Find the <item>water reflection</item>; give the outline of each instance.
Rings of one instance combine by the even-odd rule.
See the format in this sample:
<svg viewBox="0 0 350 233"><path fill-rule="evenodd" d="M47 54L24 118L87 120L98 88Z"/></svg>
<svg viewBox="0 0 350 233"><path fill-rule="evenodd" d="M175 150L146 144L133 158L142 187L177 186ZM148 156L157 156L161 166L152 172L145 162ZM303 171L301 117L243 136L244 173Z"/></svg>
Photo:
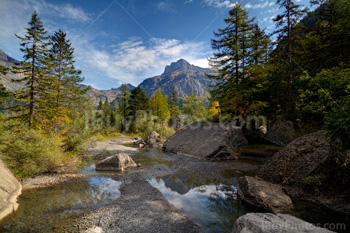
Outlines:
<svg viewBox="0 0 350 233"><path fill-rule="evenodd" d="M91 178L76 179L63 184L44 188L29 190L25 190L19 198L19 209L15 212L4 219L0 223L0 232L32 232L59 231L64 225L71 226L75 218L83 213L107 204L114 200L120 195L119 188L121 183L110 178L100 177L89 177Z"/></svg>
<svg viewBox="0 0 350 233"><path fill-rule="evenodd" d="M237 190L235 186L225 185L205 184L191 183L184 174L176 174L178 175L164 177L150 180L150 183L159 190L168 201L187 215L205 232L231 232L233 228L234 223L238 217L252 211L251 207L244 204L237 197Z"/></svg>

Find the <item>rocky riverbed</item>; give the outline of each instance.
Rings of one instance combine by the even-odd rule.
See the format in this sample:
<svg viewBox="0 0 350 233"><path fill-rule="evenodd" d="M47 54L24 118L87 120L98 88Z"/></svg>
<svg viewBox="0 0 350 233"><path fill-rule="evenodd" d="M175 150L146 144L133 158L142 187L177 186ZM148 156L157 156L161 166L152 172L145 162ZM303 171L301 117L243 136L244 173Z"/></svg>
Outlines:
<svg viewBox="0 0 350 233"><path fill-rule="evenodd" d="M241 176L255 176L260 168L270 158L265 156L251 155L248 148L243 148L249 152L244 154L237 160L233 160L217 162L197 159L177 154L164 153L158 149L140 149L132 146L131 138L121 137L101 142L97 142L88 148L87 153L84 157L82 167L74 174L48 175L26 180L23 184L25 189L19 201L20 209L0 222L0 231L9 232L41 231L60 232L208 232L231 232L237 219L247 213L259 211L263 211L242 201L237 195L237 187ZM97 162L117 153L126 153L140 166L128 169L123 172L113 172L109 171L99 172L95 170ZM314 223L325 222L348 221L342 216L336 216L318 208L313 209L296 205L291 214Z"/></svg>

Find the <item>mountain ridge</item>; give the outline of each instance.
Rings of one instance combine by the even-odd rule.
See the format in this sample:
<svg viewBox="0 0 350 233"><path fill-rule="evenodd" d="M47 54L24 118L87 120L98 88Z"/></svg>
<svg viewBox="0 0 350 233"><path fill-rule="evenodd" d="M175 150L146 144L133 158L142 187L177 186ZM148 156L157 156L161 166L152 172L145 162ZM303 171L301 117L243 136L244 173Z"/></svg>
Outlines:
<svg viewBox="0 0 350 233"><path fill-rule="evenodd" d="M159 89L166 95L170 96L174 87L178 94L179 98L184 98L192 92L196 95L199 96L209 97L209 86L214 84L214 80L209 79L205 73L212 74L218 73L214 70L209 68L202 68L189 63L183 59L179 59L179 60L168 65L164 68L164 72L160 75L159 75L144 79L139 85L145 92L148 97L151 97L156 90ZM112 88L109 90L100 90L88 85L84 84L80 84L81 87L84 87L90 86L91 89L87 91L86 96L91 99L94 106L97 106L101 98L104 102L106 98L111 104L116 100L117 95L121 93L120 88ZM10 80L14 79L18 79L22 77L22 74L15 74L9 71L6 75L0 74L0 83L4 85L8 91L12 91L24 89L24 84L20 83L15 83ZM19 61L7 55L4 51L0 49L0 64L10 67L16 64L14 63L19 63ZM130 91L137 87L130 84L128 84Z"/></svg>
<svg viewBox="0 0 350 233"><path fill-rule="evenodd" d="M193 65L189 63L184 59L180 59L176 62L173 62L165 67L164 72L160 75L145 79L139 86L144 90L147 96L152 96L155 91L159 88L163 91L163 94L170 95L173 88L177 91L179 97L182 98L188 96L192 91L195 95L200 96L209 97L209 86L215 84L214 80L212 80L205 75L208 74L215 74L218 72L209 68L203 68Z"/></svg>

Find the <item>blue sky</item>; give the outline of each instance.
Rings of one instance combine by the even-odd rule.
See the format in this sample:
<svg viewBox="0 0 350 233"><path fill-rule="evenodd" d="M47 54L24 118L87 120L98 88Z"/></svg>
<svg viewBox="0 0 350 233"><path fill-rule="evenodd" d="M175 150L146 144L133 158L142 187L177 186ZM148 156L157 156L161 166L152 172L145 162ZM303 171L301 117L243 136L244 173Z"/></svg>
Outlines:
<svg viewBox="0 0 350 233"><path fill-rule="evenodd" d="M210 46L210 40L213 36L213 31L225 27L223 19L227 17L229 8L237 2L243 5L248 11L250 16L256 18L262 28L266 28L267 33L273 31L274 25L271 19L280 11L274 0L242 0L238 1L228 0L76 0L0 0L0 48L13 57L20 60L23 55L19 50L20 41L14 36L15 33L22 36L33 11L36 10L45 27L51 36L56 30L60 29L66 32L75 49L76 66L81 70L85 79L84 83L99 89L107 89L120 86L121 83L131 83L136 86L146 78L161 74L165 66L181 58L185 59L192 64L204 67L208 67L207 59L213 52ZM298 0L298 4L307 5L309 0Z"/></svg>

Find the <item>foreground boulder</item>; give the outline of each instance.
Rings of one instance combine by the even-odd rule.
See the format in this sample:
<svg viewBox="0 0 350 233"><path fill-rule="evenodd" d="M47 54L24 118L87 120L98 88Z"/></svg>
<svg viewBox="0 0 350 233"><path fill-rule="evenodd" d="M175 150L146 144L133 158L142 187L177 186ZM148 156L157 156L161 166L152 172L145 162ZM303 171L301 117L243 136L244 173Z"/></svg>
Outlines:
<svg viewBox="0 0 350 233"><path fill-rule="evenodd" d="M0 159L0 219L4 218L7 215L11 213L17 209L18 207L17 201L17 197L21 194L21 189L22 189L21 185L10 171Z"/></svg>
<svg viewBox="0 0 350 233"><path fill-rule="evenodd" d="M264 139L277 145L281 146L285 146L295 138L295 131L293 125L294 124L290 121L277 120L272 126L266 133L264 137Z"/></svg>
<svg viewBox="0 0 350 233"><path fill-rule="evenodd" d="M128 168L131 167L136 167L137 165L131 158L129 155L121 153L113 156L110 156L103 160L97 164L96 165L96 170L99 171L123 171Z"/></svg>
<svg viewBox="0 0 350 233"><path fill-rule="evenodd" d="M265 209L271 211L275 213L288 211L293 208L292 202L289 196L287 196L279 185L274 184L261 180L251 177L246 176L244 177L240 177L238 187L237 186L238 191L238 195L245 201L255 206L264 208Z"/></svg>
<svg viewBox="0 0 350 233"><path fill-rule="evenodd" d="M259 171L258 176L270 182L279 183L283 182L287 184L303 184L303 178L320 176L325 177L333 171L337 170L337 163L344 160L344 156L339 151L331 142L331 140L324 135L325 131L319 131L314 133L308 134L294 140L278 152L268 161L265 164Z"/></svg>
<svg viewBox="0 0 350 233"><path fill-rule="evenodd" d="M288 233L296 233L294 232L303 233L328 233L333 232L322 228L317 227L310 223L304 221L293 216L286 214L259 213L249 213L240 217L239 217L235 223L233 233L275 233L279 232Z"/></svg>
<svg viewBox="0 0 350 233"><path fill-rule="evenodd" d="M236 157L235 151L239 147L247 145L248 143L242 133L241 128L233 126L232 123L223 123L201 122L195 122L186 126L179 130L165 141L162 149L167 152L177 153L201 159L219 160L224 159L232 159Z"/></svg>

